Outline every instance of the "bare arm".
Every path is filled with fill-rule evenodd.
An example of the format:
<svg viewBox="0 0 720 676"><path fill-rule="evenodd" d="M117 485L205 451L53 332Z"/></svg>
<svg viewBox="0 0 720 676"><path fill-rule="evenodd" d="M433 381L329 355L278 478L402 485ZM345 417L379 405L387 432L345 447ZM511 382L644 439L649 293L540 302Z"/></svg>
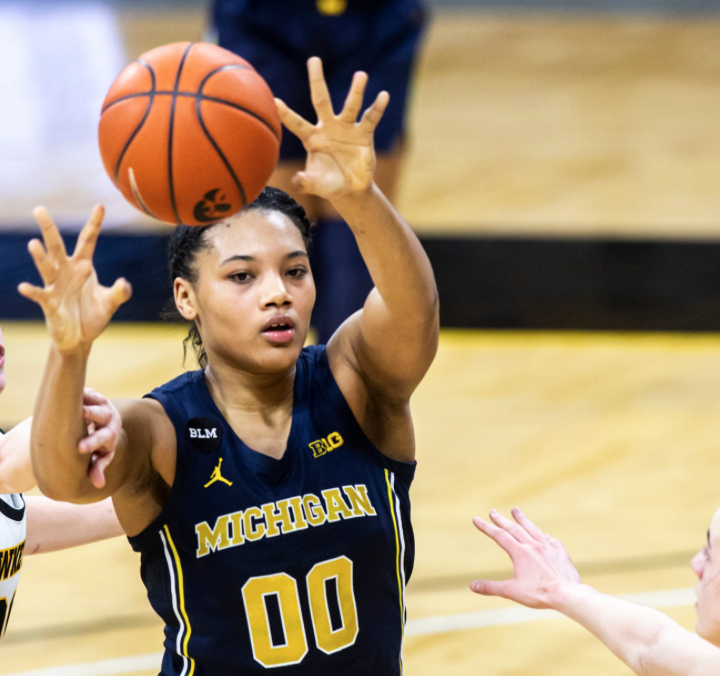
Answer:
<svg viewBox="0 0 720 676"><path fill-rule="evenodd" d="M27 508L27 535L25 549L25 555L46 553L91 543L118 536L123 534L110 498L97 503L86 505L77 505L52 501L46 497L25 497Z"/></svg>
<svg viewBox="0 0 720 676"><path fill-rule="evenodd" d="M375 157L373 135L389 101L388 93L382 92L357 123L368 75L356 72L343 110L335 116L319 58L312 58L308 63L312 100L318 116L317 126L311 124L279 102L278 107L282 121L303 143L308 153L306 169L295 176L294 181L301 190L330 200L352 229L375 286L361 312L345 322L330 342L328 352L331 359L345 360L358 371L364 383L383 392L384 396L406 402L432 363L437 347L439 318L437 289L430 263L419 241L410 227L374 184Z"/></svg>
<svg viewBox="0 0 720 676"><path fill-rule="evenodd" d="M645 676L711 676L720 673L720 649L691 632L686 630L660 611L636 604L601 593L585 585L565 584L556 588L552 593L551 606L587 629L601 641L636 673Z"/></svg>
<svg viewBox="0 0 720 676"><path fill-rule="evenodd" d="M32 469L30 455L30 439L32 419L27 419L16 426L6 434L0 438L0 493L6 494L21 493L31 489L37 484Z"/></svg>
<svg viewBox="0 0 720 676"><path fill-rule="evenodd" d="M39 240L31 240L29 250L44 283L44 288L21 283L19 292L42 306L51 339L51 346L32 424L31 453L34 473L42 491L51 498L74 502L94 502L111 495L127 477L131 468L126 433L121 434L117 445L117 458L108 469L107 480L92 480L92 457L80 452L78 445L85 433L82 396L87 363L92 343L102 332L119 306L130 297L130 289L126 280L119 280L109 289L99 284L92 260L104 213L102 207L96 207L80 235L73 256L68 256L59 232L47 212L39 208L34 213L41 227L45 246Z"/></svg>
<svg viewBox="0 0 720 676"><path fill-rule="evenodd" d="M661 612L601 593L582 583L563 545L558 541L546 535L519 510L513 509L514 523L493 510L490 514L493 524L475 516L474 524L511 556L514 569L513 579L503 581L475 580L470 587L477 593L503 597L533 608L550 608L558 611L585 627L636 673L642 676L709 676L720 673L720 649L681 627Z"/></svg>
<svg viewBox="0 0 720 676"><path fill-rule="evenodd" d="M120 414L110 401L100 394L90 388L85 388L83 396L83 411L84 435L78 445L78 452L88 457L90 480L100 485L104 480L103 471L114 456L117 439L121 429ZM37 483L32 468L30 447L32 418L24 421L0 438L0 493L23 493L35 487Z"/></svg>

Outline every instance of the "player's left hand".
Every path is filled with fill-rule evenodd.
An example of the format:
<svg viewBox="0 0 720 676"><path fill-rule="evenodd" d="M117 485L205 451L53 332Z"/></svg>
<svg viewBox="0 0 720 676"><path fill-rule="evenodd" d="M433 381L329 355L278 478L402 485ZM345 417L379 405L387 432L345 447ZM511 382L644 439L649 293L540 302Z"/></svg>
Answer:
<svg viewBox="0 0 720 676"><path fill-rule="evenodd" d="M513 579L501 581L477 580L471 583L471 589L478 594L504 597L532 608L551 608L559 588L566 584L581 584L580 576L561 542L544 533L526 516L517 507L512 510L514 522L504 517L494 510L490 512L491 523L474 516L473 523L478 529L497 543L511 558L514 569Z"/></svg>
<svg viewBox="0 0 720 676"><path fill-rule="evenodd" d="M115 406L105 397L91 388L86 387L84 391L83 404L83 415L87 429L87 436L78 442L78 451L82 454L92 454L88 474L93 485L97 488L102 488L105 484L104 471L114 458L117 442L122 426L121 416Z"/></svg>
<svg viewBox="0 0 720 676"><path fill-rule="evenodd" d="M301 140L308 153L305 170L297 173L293 178L294 185L303 192L331 200L365 192L372 186L376 160L373 139L374 131L381 119L389 101L389 94L383 90L358 121L368 77L365 72L356 72L342 111L335 115L327 85L323 73L322 62L317 56L308 60L308 69L312 102L318 117L318 123L313 125L292 110L281 99L276 99L279 115L284 125Z"/></svg>

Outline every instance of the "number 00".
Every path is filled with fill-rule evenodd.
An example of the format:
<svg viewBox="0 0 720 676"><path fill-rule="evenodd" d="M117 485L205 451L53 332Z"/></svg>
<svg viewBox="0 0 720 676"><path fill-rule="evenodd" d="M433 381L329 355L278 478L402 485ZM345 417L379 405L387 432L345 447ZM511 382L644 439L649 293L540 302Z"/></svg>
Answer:
<svg viewBox="0 0 720 676"><path fill-rule="evenodd" d="M295 664L303 660L308 651L297 582L292 576L283 573L274 575L250 578L242 588L254 659L267 668ZM354 644L358 633L357 609L354 596L352 561L343 556L314 565L306 578L306 586L317 648L328 654L344 649ZM266 599L275 595L280 612L284 637L284 642L273 643ZM336 584L338 607L341 624L333 630L327 587L328 582Z"/></svg>

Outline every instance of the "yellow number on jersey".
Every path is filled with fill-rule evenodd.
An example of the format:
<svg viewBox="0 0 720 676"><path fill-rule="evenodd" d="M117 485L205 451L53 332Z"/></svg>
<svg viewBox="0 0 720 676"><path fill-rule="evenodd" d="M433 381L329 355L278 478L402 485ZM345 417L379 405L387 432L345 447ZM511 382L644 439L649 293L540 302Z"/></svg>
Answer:
<svg viewBox="0 0 720 676"><path fill-rule="evenodd" d="M308 651L302 618L296 580L285 573L276 575L251 578L244 586L242 590L249 627L254 658L265 667L273 667L300 663ZM277 596L283 623L286 644L273 645L265 602L265 598L272 595Z"/></svg>
<svg viewBox="0 0 720 676"><path fill-rule="evenodd" d="M267 668L295 664L303 660L308 651L296 579L284 573L273 575L248 579L242 590L254 659ZM343 556L316 564L305 578L317 647L328 655L353 645L359 632L353 585L353 565L351 560ZM265 598L273 595L277 597L285 638L284 644L273 644ZM342 625L333 631L325 583L330 580L335 580Z"/></svg>
<svg viewBox="0 0 720 676"><path fill-rule="evenodd" d="M358 621L353 589L352 570L352 562L344 556L316 564L307 576L308 592L317 647L328 654L344 649L354 643L358 633ZM330 618L325 582L334 578L336 586L343 626L333 631Z"/></svg>

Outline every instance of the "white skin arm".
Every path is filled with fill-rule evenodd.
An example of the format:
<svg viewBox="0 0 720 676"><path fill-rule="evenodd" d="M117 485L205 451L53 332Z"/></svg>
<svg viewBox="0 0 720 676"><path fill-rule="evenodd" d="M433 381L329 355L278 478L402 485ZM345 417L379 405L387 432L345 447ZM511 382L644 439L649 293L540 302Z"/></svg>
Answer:
<svg viewBox="0 0 720 676"><path fill-rule="evenodd" d="M439 312L437 288L430 263L416 235L374 183L375 159L373 134L389 102L388 92L382 92L358 121L368 76L361 72L356 73L343 109L338 115L334 114L320 59L313 57L308 63L312 101L319 120L313 126L278 100L278 109L284 125L302 141L308 153L305 170L295 175L293 182L302 192L329 199L352 230L375 286L361 311L345 322L328 345L329 357L334 350L356 369L370 387L397 401L407 401L429 368L438 346Z"/></svg>
<svg viewBox="0 0 720 676"><path fill-rule="evenodd" d="M562 543L546 535L517 508L512 511L515 523L493 510L490 514L491 522L475 517L473 521L478 529L496 542L511 557L515 573L512 579L503 581L476 580L470 586L478 594L504 597L532 608L550 608L560 612L584 627L601 641L634 672L642 676L710 676L720 674L720 649L681 627L670 618L659 611L607 595L581 583L580 578Z"/></svg>
<svg viewBox="0 0 720 676"><path fill-rule="evenodd" d="M96 482L102 481L104 469L114 456L117 439L121 429L121 421L119 413L113 404L103 396L90 388L85 388L83 398L83 415L86 434L78 444L78 452L90 457L90 479ZM0 494L23 493L35 487L36 481L32 468L30 449L32 417L15 426L10 432L0 437Z"/></svg>
<svg viewBox="0 0 720 676"><path fill-rule="evenodd" d="M24 553L30 555L51 552L87 544L122 535L123 531L116 516L111 497L93 504L79 505L57 502L41 496L29 496L25 498L27 509L27 535Z"/></svg>

